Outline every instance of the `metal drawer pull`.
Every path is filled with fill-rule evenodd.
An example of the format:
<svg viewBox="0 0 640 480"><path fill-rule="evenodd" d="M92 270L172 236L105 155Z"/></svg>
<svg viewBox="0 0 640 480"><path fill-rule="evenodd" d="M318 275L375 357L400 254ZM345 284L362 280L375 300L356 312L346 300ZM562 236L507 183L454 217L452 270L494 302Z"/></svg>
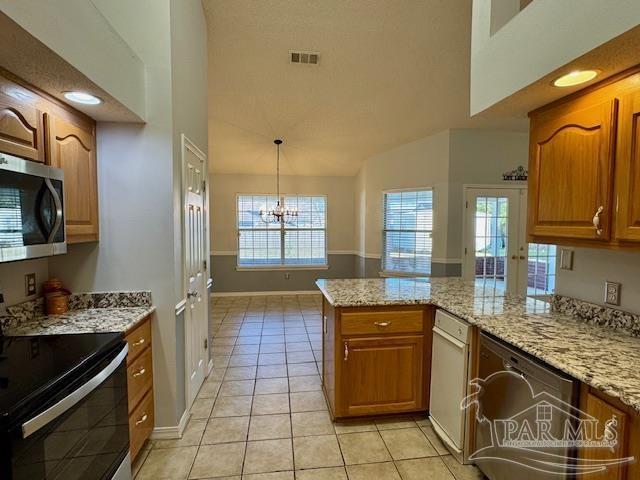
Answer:
<svg viewBox="0 0 640 480"><path fill-rule="evenodd" d="M346 361L348 360L349 352L348 345L346 341L344 344L344 361Z"/></svg>
<svg viewBox="0 0 640 480"><path fill-rule="evenodd" d="M593 218L593 225L595 229L596 233L596 235L602 235L603 230L600 227L600 217L604 210L604 206L600 206L595 213L594 217Z"/></svg>
<svg viewBox="0 0 640 480"><path fill-rule="evenodd" d="M143 367L136 372L132 374L132 377L138 377L143 375L146 373L146 369Z"/></svg>
<svg viewBox="0 0 640 480"><path fill-rule="evenodd" d="M390 323L392 322L388 321L386 322L374 322L374 326L375 325L379 327L386 327L392 324Z"/></svg>
<svg viewBox="0 0 640 480"><path fill-rule="evenodd" d="M148 418L148 416L147 414L143 414L141 418L135 422L136 427L137 426L142 424L146 422Z"/></svg>
<svg viewBox="0 0 640 480"><path fill-rule="evenodd" d="M133 343L132 344L133 347L137 347L143 345L145 342L145 338L140 338L139 340Z"/></svg>

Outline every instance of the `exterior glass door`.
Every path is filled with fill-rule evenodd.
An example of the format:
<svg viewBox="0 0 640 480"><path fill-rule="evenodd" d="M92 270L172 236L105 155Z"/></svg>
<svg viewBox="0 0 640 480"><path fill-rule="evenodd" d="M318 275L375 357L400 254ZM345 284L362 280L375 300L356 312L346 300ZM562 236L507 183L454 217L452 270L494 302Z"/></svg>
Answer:
<svg viewBox="0 0 640 480"><path fill-rule="evenodd" d="M525 188L466 188L466 221L464 273L465 278L472 279L485 285L521 295L542 296L553 293L555 287L556 249L555 245L527 244L526 235L527 201Z"/></svg>

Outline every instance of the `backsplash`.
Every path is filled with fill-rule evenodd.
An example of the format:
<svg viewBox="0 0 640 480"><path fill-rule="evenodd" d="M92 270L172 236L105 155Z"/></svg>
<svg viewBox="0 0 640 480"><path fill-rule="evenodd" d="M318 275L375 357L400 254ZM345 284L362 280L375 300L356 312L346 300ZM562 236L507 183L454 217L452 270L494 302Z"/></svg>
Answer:
<svg viewBox="0 0 640 480"><path fill-rule="evenodd" d="M79 293L71 294L69 298L69 310L80 310L98 308L116 308L147 307L151 306L151 291L134 291L132 292L101 292ZM40 298L15 305L7 307L7 315L0 316L0 325L5 326L12 324L18 324L32 319L41 315L45 315L45 305L44 298Z"/></svg>
<svg viewBox="0 0 640 480"><path fill-rule="evenodd" d="M553 295L551 299L551 303L553 310L582 320L591 323L618 331L623 332L635 337L640 337L640 315L609 307L599 305L570 297L559 295Z"/></svg>

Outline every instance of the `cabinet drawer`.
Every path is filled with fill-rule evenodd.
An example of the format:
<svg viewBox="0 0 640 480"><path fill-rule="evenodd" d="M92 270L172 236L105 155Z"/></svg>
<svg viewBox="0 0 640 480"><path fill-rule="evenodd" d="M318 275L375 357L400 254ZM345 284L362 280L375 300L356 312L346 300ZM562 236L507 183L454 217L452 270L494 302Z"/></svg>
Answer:
<svg viewBox="0 0 640 480"><path fill-rule="evenodd" d="M395 333L421 333L423 330L423 310L397 310L399 311L361 312L343 312L341 315L341 335L357 335Z"/></svg>
<svg viewBox="0 0 640 480"><path fill-rule="evenodd" d="M154 426L154 403L153 392L149 391L143 399L139 406L131 414L129 418L130 449L132 460L136 457L145 442L149 437Z"/></svg>
<svg viewBox="0 0 640 480"><path fill-rule="evenodd" d="M151 345L151 327L150 318L147 318L130 332L126 334L125 339L128 344L129 350L127 362L129 366L145 349L145 348Z"/></svg>
<svg viewBox="0 0 640 480"><path fill-rule="evenodd" d="M152 348L147 348L140 356L127 367L128 396L129 412L133 411L147 391L151 390L153 386L152 363Z"/></svg>

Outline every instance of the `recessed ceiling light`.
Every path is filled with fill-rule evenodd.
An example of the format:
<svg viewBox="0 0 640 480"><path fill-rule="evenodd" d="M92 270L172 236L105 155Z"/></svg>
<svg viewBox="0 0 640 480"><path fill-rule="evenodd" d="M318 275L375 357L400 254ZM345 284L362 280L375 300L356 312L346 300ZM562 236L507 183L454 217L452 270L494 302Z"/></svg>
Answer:
<svg viewBox="0 0 640 480"><path fill-rule="evenodd" d="M85 92L75 91L71 91L67 92L64 92L64 97L69 100L73 102L89 105L96 105L102 103L102 100L98 97Z"/></svg>
<svg viewBox="0 0 640 480"><path fill-rule="evenodd" d="M589 81L596 77L600 72L596 70L577 70L564 75L554 80L553 85L559 87L568 87L578 85Z"/></svg>

